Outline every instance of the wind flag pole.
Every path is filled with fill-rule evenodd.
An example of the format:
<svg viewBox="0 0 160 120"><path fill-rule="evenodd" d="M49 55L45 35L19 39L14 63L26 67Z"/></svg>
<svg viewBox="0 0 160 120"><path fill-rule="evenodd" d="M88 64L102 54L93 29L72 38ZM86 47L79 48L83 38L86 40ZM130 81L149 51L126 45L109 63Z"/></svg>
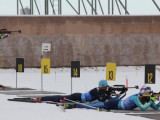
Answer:
<svg viewBox="0 0 160 120"><path fill-rule="evenodd" d="M43 91L43 74L50 74L50 59L48 58L43 58L43 54L44 52L48 52L51 51L51 43L42 43L42 47L41 60L41 91Z"/></svg>
<svg viewBox="0 0 160 120"><path fill-rule="evenodd" d="M16 89L17 87L17 72L24 72L24 58L16 58Z"/></svg>
<svg viewBox="0 0 160 120"><path fill-rule="evenodd" d="M126 88L128 88L128 79L126 75Z"/></svg>

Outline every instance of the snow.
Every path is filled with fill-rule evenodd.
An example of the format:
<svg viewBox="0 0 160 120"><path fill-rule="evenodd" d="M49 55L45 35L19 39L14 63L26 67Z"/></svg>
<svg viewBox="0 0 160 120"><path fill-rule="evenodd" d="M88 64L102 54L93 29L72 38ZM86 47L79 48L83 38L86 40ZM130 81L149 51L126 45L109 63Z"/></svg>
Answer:
<svg viewBox="0 0 160 120"><path fill-rule="evenodd" d="M74 120L72 119L81 120L86 120L90 119L92 120L105 119L118 120L116 119L131 120L147 120L149 119L137 116L133 116L125 115L125 113L102 112L97 111L93 110L83 109L69 109L64 112L58 107L52 104L40 103L31 103L15 102L7 101L8 98L13 98L18 96L14 95L10 95L0 94L0 102L1 120L9 120L13 119L20 120L54 120L52 119L59 120ZM67 94L71 94L71 73L70 68L51 68L51 74L43 75L43 91L51 91L62 92ZM81 69L80 78L72 78L73 84L73 92L85 92L95 87L97 87L99 80L106 78L106 67L85 67ZM128 80L129 86L133 86L137 85L142 86L144 83L144 66L118 66L116 74L116 81L108 81L109 85L122 84L126 85L126 77ZM18 88L24 87L38 89L36 90L41 90L41 70L36 68L31 68L33 69L26 68L24 73L17 73L17 79L18 85L17 83ZM16 73L15 69L0 69L0 84L7 86L16 87ZM156 84L149 84L155 92L159 92L160 76L159 66L156 66ZM129 89L126 97L133 94L140 92L138 89Z"/></svg>

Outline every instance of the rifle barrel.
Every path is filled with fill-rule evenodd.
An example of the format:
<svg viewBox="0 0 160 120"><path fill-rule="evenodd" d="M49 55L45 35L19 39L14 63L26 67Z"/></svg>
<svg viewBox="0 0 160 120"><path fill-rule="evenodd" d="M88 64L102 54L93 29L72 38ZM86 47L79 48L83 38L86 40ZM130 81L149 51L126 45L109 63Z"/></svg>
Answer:
<svg viewBox="0 0 160 120"><path fill-rule="evenodd" d="M129 88L134 88L138 89L139 87L140 86L136 86L134 87L126 87Z"/></svg>
<svg viewBox="0 0 160 120"><path fill-rule="evenodd" d="M15 31L7 31L5 30L3 31L4 30L0 31L0 34L11 34L12 32L16 32L21 33L21 30Z"/></svg>

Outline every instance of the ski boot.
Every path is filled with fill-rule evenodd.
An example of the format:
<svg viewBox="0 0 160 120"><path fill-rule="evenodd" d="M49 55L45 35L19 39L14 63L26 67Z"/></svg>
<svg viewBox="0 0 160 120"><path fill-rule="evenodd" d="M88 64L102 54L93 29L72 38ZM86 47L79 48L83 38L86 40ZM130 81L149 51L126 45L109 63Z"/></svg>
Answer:
<svg viewBox="0 0 160 120"><path fill-rule="evenodd" d="M63 105L64 109L71 109L76 107L76 104L65 104Z"/></svg>
<svg viewBox="0 0 160 120"><path fill-rule="evenodd" d="M36 102L41 102L41 98L34 98L33 100Z"/></svg>

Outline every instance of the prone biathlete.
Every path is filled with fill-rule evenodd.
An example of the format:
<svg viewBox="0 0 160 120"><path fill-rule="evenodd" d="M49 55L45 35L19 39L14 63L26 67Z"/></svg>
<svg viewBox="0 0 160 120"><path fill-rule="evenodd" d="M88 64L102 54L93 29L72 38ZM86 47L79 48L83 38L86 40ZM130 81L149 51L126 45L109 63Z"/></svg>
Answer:
<svg viewBox="0 0 160 120"><path fill-rule="evenodd" d="M150 107L154 109L154 110L158 110L158 109L160 106L160 102L156 103L158 104L155 103L156 99L159 100L157 97L152 97L150 96L152 91L151 92L151 87L147 86L149 85L146 85L146 84L142 86L139 93L132 95L127 98L123 100L118 99L110 100L106 102L102 102L98 101L89 103L84 103L87 105L94 107L101 108L109 110L114 110L112 109L119 110L132 110L136 108L139 108L144 111L145 110L146 110ZM67 106L67 104L63 107L67 109L76 108L81 108L94 109L90 107L89 107L79 104L71 104L73 105L68 104Z"/></svg>
<svg viewBox="0 0 160 120"><path fill-rule="evenodd" d="M35 100L33 101L47 101L60 102L60 100L63 100L65 98L76 101L83 102L89 102L97 100L100 101L104 102L105 101L108 99L115 99L119 97L114 97L114 98L107 94L106 93L107 89L108 91L109 86L106 80L100 80L99 83L98 87L94 88L87 92L83 93L74 93L70 95L66 95L64 96L60 95L52 96L47 96L33 99Z"/></svg>

